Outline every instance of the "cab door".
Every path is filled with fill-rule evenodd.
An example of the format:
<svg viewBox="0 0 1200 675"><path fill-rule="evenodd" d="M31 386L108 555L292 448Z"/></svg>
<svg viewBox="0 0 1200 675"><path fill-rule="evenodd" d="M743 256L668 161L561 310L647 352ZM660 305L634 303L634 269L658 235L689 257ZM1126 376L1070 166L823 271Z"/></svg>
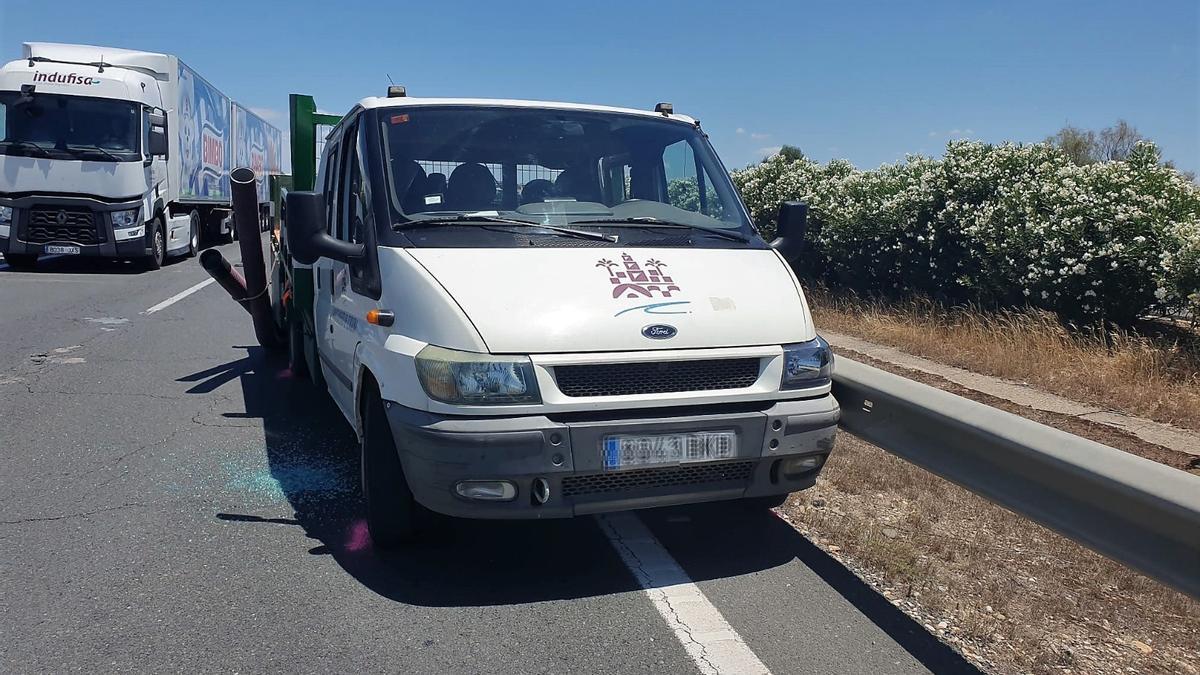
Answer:
<svg viewBox="0 0 1200 675"><path fill-rule="evenodd" d="M314 290L314 331L321 372L331 394L337 402L341 375L336 369L331 332L333 301L335 295L334 272L334 261L323 257L312 264ZM337 140L330 138L322 166L321 184L326 206L325 220L327 232L330 236L337 238L340 224L338 202L341 171L341 148Z"/></svg>
<svg viewBox="0 0 1200 675"><path fill-rule="evenodd" d="M327 260L329 270L327 279L330 283L328 291L330 307L327 325L327 347L325 351L332 376L329 380L329 389L335 401L349 420L353 420L357 370L355 355L358 345L367 329L366 312L375 304L361 295L354 282L357 265ZM342 137L338 161L339 170L336 204L336 226L331 234L340 240L366 245L365 224L367 214L357 121L351 121Z"/></svg>

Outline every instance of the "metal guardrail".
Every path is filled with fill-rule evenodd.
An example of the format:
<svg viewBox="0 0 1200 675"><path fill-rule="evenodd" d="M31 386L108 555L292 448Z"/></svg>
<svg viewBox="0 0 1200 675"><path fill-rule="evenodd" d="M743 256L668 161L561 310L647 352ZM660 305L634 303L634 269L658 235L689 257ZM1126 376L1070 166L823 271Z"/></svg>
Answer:
<svg viewBox="0 0 1200 675"><path fill-rule="evenodd" d="M1097 443L840 356L835 363L833 391L842 408L841 426L848 432L1105 555L1200 599L1200 477Z"/></svg>

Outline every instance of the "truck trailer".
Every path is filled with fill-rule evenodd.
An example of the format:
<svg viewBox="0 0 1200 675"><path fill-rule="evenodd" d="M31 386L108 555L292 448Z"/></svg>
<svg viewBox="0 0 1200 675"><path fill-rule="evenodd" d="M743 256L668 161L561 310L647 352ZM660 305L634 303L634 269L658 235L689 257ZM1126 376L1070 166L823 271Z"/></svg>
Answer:
<svg viewBox="0 0 1200 675"><path fill-rule="evenodd" d="M159 267L167 256L194 256L204 238L227 240L232 234L229 173L232 164L243 161L264 176L279 171L281 163L281 132L230 99L174 55L96 46L25 42L22 58L0 67L0 251L12 268L31 268L42 254L138 259L151 269Z"/></svg>

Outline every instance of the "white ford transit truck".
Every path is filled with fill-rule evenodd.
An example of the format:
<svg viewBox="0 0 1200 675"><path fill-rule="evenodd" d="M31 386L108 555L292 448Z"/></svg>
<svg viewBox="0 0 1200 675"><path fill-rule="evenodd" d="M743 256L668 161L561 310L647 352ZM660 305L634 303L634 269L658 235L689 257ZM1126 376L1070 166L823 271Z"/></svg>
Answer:
<svg viewBox="0 0 1200 675"><path fill-rule="evenodd" d="M545 518L717 500L767 508L812 485L832 448L840 409L831 394L832 353L814 328L801 286L789 265L802 241L806 208L797 202L780 205L779 237L769 244L759 234L698 122L660 103L654 111L529 101L415 98L399 95L361 100L327 136L314 192L291 192L286 199L286 243L299 266L311 265L317 374L359 436L369 528L377 545L390 546L418 535L431 512L471 518Z"/></svg>
<svg viewBox="0 0 1200 675"><path fill-rule="evenodd" d="M261 175L280 171L282 133L228 98L173 55L95 46L34 42L23 45L23 58L0 67L0 251L11 268L31 268L43 254L136 259L155 269L169 256L195 254L203 231L223 239L230 235L230 163L253 167Z"/></svg>

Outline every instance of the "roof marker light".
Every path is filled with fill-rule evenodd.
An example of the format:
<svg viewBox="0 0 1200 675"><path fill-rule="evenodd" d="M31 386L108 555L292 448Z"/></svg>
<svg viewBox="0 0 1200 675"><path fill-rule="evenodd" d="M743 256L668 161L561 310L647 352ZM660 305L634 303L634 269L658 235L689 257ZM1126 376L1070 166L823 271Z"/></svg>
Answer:
<svg viewBox="0 0 1200 675"><path fill-rule="evenodd" d="M673 114L673 107L672 103L666 102L660 102L655 105L654 112L660 113L666 116Z"/></svg>

